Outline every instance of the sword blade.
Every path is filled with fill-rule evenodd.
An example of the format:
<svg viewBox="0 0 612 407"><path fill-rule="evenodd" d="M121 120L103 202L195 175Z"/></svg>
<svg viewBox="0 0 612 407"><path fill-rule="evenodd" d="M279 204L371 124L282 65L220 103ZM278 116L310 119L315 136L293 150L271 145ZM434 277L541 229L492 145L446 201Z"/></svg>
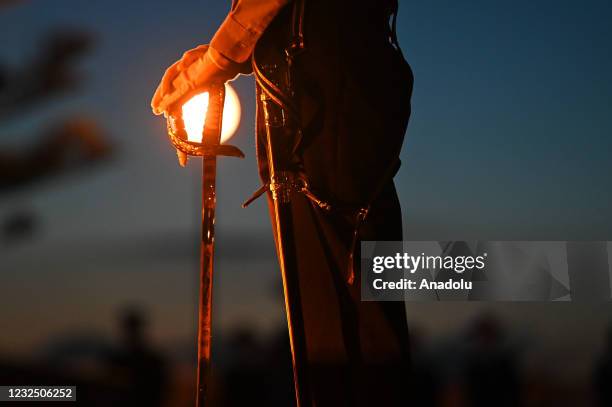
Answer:
<svg viewBox="0 0 612 407"><path fill-rule="evenodd" d="M202 157L202 202L201 259L199 299L198 336L198 357L197 380L196 407L204 407L210 398L212 318L213 275L214 267L214 234L216 199L216 179L217 159L215 155ZM222 127L222 119L225 94L225 88L223 84L209 89L209 103L203 135L203 143L212 146L219 145Z"/></svg>
<svg viewBox="0 0 612 407"><path fill-rule="evenodd" d="M216 157L203 158L202 193L201 266L200 273L199 306L198 331L198 368L197 375L198 389L196 401L197 406L204 406L207 398L210 381L211 344L212 332L212 305L214 258L214 232L216 197Z"/></svg>

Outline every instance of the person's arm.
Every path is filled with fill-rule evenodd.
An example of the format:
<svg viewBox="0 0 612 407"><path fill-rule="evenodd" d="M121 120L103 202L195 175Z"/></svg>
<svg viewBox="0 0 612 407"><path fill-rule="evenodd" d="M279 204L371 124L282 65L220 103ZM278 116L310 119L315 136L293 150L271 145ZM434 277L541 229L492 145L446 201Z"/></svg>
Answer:
<svg viewBox="0 0 612 407"><path fill-rule="evenodd" d="M171 110L177 103L197 90L212 82L225 82L244 72L244 65L250 57L257 42L268 26L281 9L292 0L238 0L212 39L210 46L201 46L185 53L182 59L173 64L165 73L159 85L151 102L153 113L158 114Z"/></svg>
<svg viewBox="0 0 612 407"><path fill-rule="evenodd" d="M210 47L229 60L236 63L243 63L249 58L258 40L271 22L278 13L291 0L239 0L235 6L218 29L211 42Z"/></svg>

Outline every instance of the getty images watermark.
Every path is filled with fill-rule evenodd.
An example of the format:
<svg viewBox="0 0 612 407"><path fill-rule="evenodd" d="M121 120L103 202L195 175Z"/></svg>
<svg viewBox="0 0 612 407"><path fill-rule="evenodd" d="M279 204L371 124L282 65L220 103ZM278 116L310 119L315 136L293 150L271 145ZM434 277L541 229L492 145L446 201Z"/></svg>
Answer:
<svg viewBox="0 0 612 407"><path fill-rule="evenodd" d="M432 241L428 242L407 241L403 242L361 242L361 293L363 301L432 301L451 300L522 301L606 301L612 298L610 261L612 246L611 242L533 242L483 241Z"/></svg>
<svg viewBox="0 0 612 407"><path fill-rule="evenodd" d="M440 270L454 271L459 277L466 271L484 269L487 253L477 256L424 255L425 253L416 256L405 253L397 253L393 256L373 256L372 261L372 270L375 275L390 271L414 274L420 270ZM421 276L419 280L408 278L399 278L398 280L386 281L383 277L373 279L372 287L377 290L409 290L422 289L429 290L433 289L442 290L472 289L472 282L461 278L444 281L433 281Z"/></svg>

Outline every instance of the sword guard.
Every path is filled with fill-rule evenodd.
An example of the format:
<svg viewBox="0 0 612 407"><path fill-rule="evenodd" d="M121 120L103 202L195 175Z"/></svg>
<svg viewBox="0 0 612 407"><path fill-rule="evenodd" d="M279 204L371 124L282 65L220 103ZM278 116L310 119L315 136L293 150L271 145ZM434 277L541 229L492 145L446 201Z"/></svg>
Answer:
<svg viewBox="0 0 612 407"><path fill-rule="evenodd" d="M244 153L236 146L224 144L217 144L215 145L196 143L186 140L186 136L183 134L184 130L176 128L171 120L168 120L168 135L172 145L174 146L177 151L177 155L179 163L182 167L185 167L189 156L200 156L207 158L219 156L223 156L243 158L245 157Z"/></svg>
<svg viewBox="0 0 612 407"><path fill-rule="evenodd" d="M186 167L189 156L200 156L204 158L209 158L219 156L224 156L241 158L245 158L244 154L237 146L221 144L214 146L202 145L195 147L192 149L181 149L175 145L178 160L181 167Z"/></svg>
<svg viewBox="0 0 612 407"><path fill-rule="evenodd" d="M200 156L204 158L210 158L218 156L226 156L244 158L244 153L238 148L232 145L220 144L221 124L225 94L225 84L214 84L207 89L210 94L210 101L206 115L206 124L202 131L202 142L197 142L189 141L185 127L184 121L180 112L170 113L166 115L167 123L167 132L171 143L176 150L179 163L182 167L186 166L189 156Z"/></svg>

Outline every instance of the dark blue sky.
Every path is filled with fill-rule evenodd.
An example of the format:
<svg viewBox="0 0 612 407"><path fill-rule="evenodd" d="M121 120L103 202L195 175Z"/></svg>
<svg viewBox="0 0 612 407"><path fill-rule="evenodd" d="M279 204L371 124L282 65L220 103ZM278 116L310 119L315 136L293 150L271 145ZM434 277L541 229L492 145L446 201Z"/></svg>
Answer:
<svg viewBox="0 0 612 407"><path fill-rule="evenodd" d="M439 1L402 1L398 21L399 40L416 76L412 118L402 155L403 166L396 179L403 207L405 236L416 239L530 239L535 240L612 239L612 190L610 186L612 139L612 49L612 4L608 1ZM6 281L19 284L25 270L33 276L42 271L34 258L44 259L48 269L73 280L87 271L91 273L82 283L108 288L103 272L112 268L113 281L126 279L137 285L138 276L128 275L125 270L155 271L161 281L174 281L155 258L139 252L143 259L136 265L126 261L130 252L118 257L115 251L153 238L163 248L186 244L198 228L199 167L195 162L181 170L166 138L164 121L150 113L149 100L164 69L189 48L208 41L230 5L223 1L98 1L57 0L24 2L0 12L2 30L1 61L16 66L36 54L36 44L46 31L59 25L81 26L97 34L98 46L80 67L88 83L75 95L68 95L26 117L2 125L0 147L30 142L42 123L81 111L99 120L120 149L115 162L81 177L11 196L0 202L0 216L24 206L40 213L45 228L34 244L8 255ZM243 103L243 123L233 141L247 153L247 160L222 159L219 176L219 244L236 241L243 245L271 237L263 200L244 210L239 205L258 185L253 144L253 79L241 77L235 84ZM79 297L68 303L61 290L50 292L61 306L72 310L75 303L87 304L81 319L132 296L133 284L110 299L98 290L93 304ZM187 283L194 264L169 261ZM150 287L138 295L139 300L153 304L161 286ZM270 259L259 263L266 277L277 273L270 249ZM181 297L185 290L177 288L169 303L190 310ZM247 258L232 265L238 274L252 265ZM166 323L175 320L167 306L157 309ZM116 263L100 263L95 254L118 258ZM12 292L15 306L33 307L18 303L19 291ZM253 301L245 299L240 312L247 312ZM267 282L260 284L259 295L265 292ZM187 332L190 320L181 322Z"/></svg>
<svg viewBox="0 0 612 407"><path fill-rule="evenodd" d="M608 78L612 68L612 55L610 51L612 4L603 1L571 2L567 1L461 2L403 2L400 17L400 39L415 72L414 114L404 151L404 168L398 180L402 193L407 223L432 239L446 231L455 238L467 233L475 237L551 239L609 239L612 228L612 194L610 186L612 139L612 81Z"/></svg>
<svg viewBox="0 0 612 407"><path fill-rule="evenodd" d="M612 84L608 77L612 69L612 55L610 51L612 6L609 2L529 1L501 2L402 1L398 23L401 46L415 73L414 111L402 156L404 165L397 179L404 208L406 229L410 237L437 238L446 233L453 237L538 238L608 238L612 227L612 194L608 179L612 165L608 152L612 151ZM99 35L99 47L82 67L90 83L79 95L53 105L53 112L85 111L102 120L122 149L121 160L113 171L118 176L111 184L92 186L91 202L105 223L131 211L130 221L118 226L127 233L154 226L167 204L176 207L187 200L195 180L187 182L186 171L175 168L174 158L164 139L163 121L150 115L147 103L164 68L188 48L209 40L228 7L223 1L137 2L98 2L57 1L31 3L5 11L3 55L17 60L33 53L32 47L45 30L60 24L88 27ZM230 209L257 184L253 161L223 163L222 184L237 183L240 188L227 188L228 223L236 229L265 227L253 210ZM234 140L252 157L252 80L244 78L236 83L245 108L241 130ZM180 226L186 226L190 219L178 217ZM131 192L138 183L138 193Z"/></svg>

